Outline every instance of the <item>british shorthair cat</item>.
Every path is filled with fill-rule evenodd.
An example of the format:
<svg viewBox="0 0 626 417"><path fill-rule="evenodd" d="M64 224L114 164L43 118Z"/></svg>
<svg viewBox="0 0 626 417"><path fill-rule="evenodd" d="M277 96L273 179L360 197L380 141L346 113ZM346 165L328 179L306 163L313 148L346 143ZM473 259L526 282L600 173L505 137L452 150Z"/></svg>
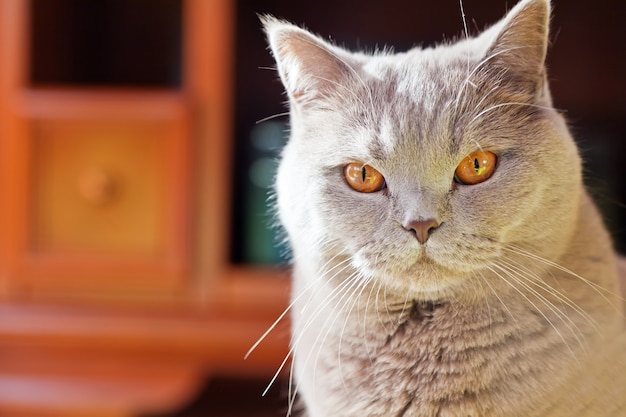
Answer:
<svg viewBox="0 0 626 417"><path fill-rule="evenodd" d="M306 417L563 416L626 416L626 342L619 284L618 259L601 218L583 186L579 153L562 115L553 108L545 68L550 16L550 0L522 0L498 23L478 35L435 47L404 52L351 53L289 23L267 16L262 19L290 104L290 138L282 154L276 185L278 213L293 251L292 340L293 368L292 390L298 394L301 411Z"/></svg>

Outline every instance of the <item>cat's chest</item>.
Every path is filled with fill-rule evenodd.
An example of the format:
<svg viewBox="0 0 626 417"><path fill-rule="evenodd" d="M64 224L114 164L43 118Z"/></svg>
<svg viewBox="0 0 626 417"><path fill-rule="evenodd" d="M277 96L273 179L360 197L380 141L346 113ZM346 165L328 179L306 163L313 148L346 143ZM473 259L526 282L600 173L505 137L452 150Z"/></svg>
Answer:
<svg viewBox="0 0 626 417"><path fill-rule="evenodd" d="M454 415L455 410L461 410L469 416L489 416L486 411L494 406L493 399L501 395L514 397L520 393L510 375L521 375L532 370L520 359L524 354L524 336L501 316L494 314L485 317L468 315L464 317L448 305L424 304L412 306L402 317L393 317L392 311L378 316L377 320L368 326L362 322L343 323L339 333L326 337L323 350L317 353L312 370L318 391L326 392L324 401L330 403L330 407L343 410L342 416L362 416L365 409L370 416L402 415L407 416L435 416L446 410ZM338 392L349 394L339 396Z"/></svg>
<svg viewBox="0 0 626 417"><path fill-rule="evenodd" d="M369 369L372 378L385 374L394 374L402 380L408 380L407 385L428 382L431 386L439 381L445 386L450 386L450 381L463 379L471 386L478 381L472 381L474 375L479 375L487 371L494 356L502 356L519 338L519 334L505 320L494 317L478 318L473 321L460 319L457 311L452 313L450 305L432 303L414 304L408 313L396 321L380 322L372 326L371 331L363 330L360 349L358 343L359 337L353 338L351 348L343 350L340 354L345 360L363 361L363 369Z"/></svg>

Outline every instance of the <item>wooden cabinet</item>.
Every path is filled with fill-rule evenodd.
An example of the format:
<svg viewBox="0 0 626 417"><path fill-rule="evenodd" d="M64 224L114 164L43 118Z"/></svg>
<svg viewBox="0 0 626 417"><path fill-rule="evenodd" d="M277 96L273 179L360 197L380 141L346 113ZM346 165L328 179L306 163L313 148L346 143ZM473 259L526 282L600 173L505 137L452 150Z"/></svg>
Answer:
<svg viewBox="0 0 626 417"><path fill-rule="evenodd" d="M235 266L229 262L233 76L233 3L228 0L172 0L144 1L0 0L0 416L122 416L175 409L191 399L204 379L212 374L271 375L286 353L287 331L279 331L245 362L242 356L285 307L288 294L286 271ZM179 45L173 48L180 56L174 82L150 81L145 85L131 77L96 75L95 81L78 73L84 55L72 51L79 44L72 26L85 17L73 9L80 3L99 4L101 11L111 7L154 7L153 14L178 9ZM34 23L50 26L62 38L50 39ZM134 59L127 50L123 59Z"/></svg>
<svg viewBox="0 0 626 417"><path fill-rule="evenodd" d="M115 291L169 291L184 284L189 262L187 254L190 235L190 146L189 107L180 93L133 92L43 91L31 90L21 93L15 116L21 135L6 139L15 141L14 159L25 162L16 171L15 182L29 192L11 205L15 213L8 216L16 222L14 274L7 284L16 291L34 291L50 289L69 291L97 291L101 293Z"/></svg>

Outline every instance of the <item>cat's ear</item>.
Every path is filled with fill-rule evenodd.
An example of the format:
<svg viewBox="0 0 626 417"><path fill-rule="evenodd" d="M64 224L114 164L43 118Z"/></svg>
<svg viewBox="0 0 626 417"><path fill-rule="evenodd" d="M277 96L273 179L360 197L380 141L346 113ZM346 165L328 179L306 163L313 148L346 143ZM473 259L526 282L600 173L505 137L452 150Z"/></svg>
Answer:
<svg viewBox="0 0 626 417"><path fill-rule="evenodd" d="M497 24L485 32L482 36L489 43L485 58L488 66L496 72L498 77L504 82L522 94L530 94L535 99L549 99L545 79L545 62L549 38L550 0L522 0Z"/></svg>
<svg viewBox="0 0 626 417"><path fill-rule="evenodd" d="M287 22L279 20L270 16L261 17L271 50L276 61L279 75L292 102L306 104L331 96L354 69L348 64L349 56L344 51L322 40L305 30Z"/></svg>

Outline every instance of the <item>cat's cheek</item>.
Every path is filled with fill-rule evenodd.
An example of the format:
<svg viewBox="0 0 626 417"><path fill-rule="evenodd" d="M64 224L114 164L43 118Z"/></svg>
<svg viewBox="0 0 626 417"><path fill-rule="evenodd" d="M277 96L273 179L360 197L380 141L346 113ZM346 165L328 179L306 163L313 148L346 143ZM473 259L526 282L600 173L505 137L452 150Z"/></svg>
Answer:
<svg viewBox="0 0 626 417"><path fill-rule="evenodd" d="M374 270L371 269L369 263L366 258L363 254L357 251L351 258L351 266L361 275L367 279L373 278L376 275Z"/></svg>
<svg viewBox="0 0 626 417"><path fill-rule="evenodd" d="M348 185L343 182L336 184L329 182L319 193L318 216L324 220L325 228L337 239L341 241L359 242L359 248L364 239L370 239L377 235L377 231L386 220L387 214L385 197L380 193L364 194L350 189Z"/></svg>

